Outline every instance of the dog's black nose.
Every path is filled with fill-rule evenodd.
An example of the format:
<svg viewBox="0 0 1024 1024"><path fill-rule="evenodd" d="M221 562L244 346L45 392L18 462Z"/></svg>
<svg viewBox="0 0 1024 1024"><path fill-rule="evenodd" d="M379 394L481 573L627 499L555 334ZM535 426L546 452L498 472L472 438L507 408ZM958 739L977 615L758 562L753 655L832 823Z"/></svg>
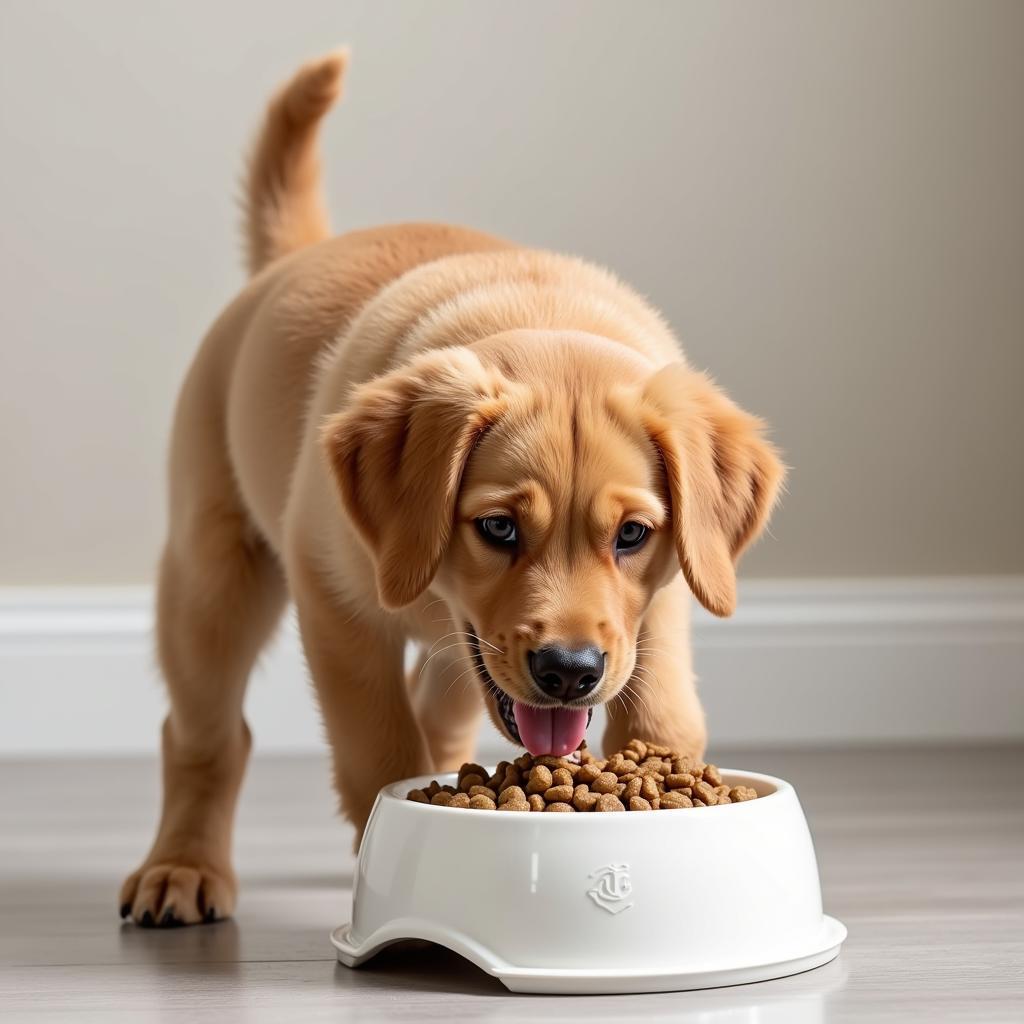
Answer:
<svg viewBox="0 0 1024 1024"><path fill-rule="evenodd" d="M547 695L567 702L587 695L597 686L604 672L605 656L595 645L574 649L558 646L548 646L529 653L529 664L532 677L540 689Z"/></svg>

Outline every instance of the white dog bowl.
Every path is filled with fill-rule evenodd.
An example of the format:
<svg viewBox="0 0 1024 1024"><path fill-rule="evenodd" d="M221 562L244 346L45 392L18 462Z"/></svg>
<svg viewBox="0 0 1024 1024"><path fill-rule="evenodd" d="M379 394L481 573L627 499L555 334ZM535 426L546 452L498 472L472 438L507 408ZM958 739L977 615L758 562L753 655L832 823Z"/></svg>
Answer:
<svg viewBox="0 0 1024 1024"><path fill-rule="evenodd" d="M758 800L712 807L649 812L556 814L477 811L420 804L404 799L408 789L429 784L428 776L393 784L379 793L359 851L352 922L331 935L340 962L354 968L391 943L410 938L432 941L459 953L515 991L589 994L683 990L738 984L783 977L825 964L836 956L847 931L839 921L823 915L817 867L811 837L795 791L787 782L766 775L722 770L725 783L754 787ZM437 779L454 785L455 775Z"/></svg>

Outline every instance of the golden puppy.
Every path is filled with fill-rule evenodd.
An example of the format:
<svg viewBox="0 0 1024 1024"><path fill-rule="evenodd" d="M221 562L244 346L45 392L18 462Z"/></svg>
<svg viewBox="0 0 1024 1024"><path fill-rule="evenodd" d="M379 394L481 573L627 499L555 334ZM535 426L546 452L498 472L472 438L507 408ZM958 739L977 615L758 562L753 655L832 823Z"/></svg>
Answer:
<svg viewBox="0 0 1024 1024"><path fill-rule="evenodd" d="M783 470L757 419L736 408L706 377L689 368L662 317L609 273L576 259L523 248L474 231L439 225L399 225L331 238L320 200L316 124L339 94L346 56L339 52L305 66L271 103L251 161L248 186L249 284L214 324L190 368L177 408L170 457L170 529L158 580L158 647L171 701L163 732L164 803L153 850L121 889L122 916L159 925L213 920L233 912L237 886L231 863L232 818L251 742L241 707L250 668L292 599L333 754L335 779L344 813L361 829L382 782L453 768L470 757L483 706L504 735L538 753L576 750L595 704L610 707L604 745L618 748L634 733L701 755L706 732L691 668L688 631L689 592L716 615L734 610L736 556L761 531L777 494ZM410 640L425 652L407 681L402 658Z"/></svg>

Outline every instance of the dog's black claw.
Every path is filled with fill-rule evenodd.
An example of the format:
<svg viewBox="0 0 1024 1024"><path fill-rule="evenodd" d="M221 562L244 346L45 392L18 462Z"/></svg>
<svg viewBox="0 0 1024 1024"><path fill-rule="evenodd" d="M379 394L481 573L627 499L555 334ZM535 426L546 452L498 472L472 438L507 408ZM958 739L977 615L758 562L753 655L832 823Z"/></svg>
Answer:
<svg viewBox="0 0 1024 1024"><path fill-rule="evenodd" d="M126 919L129 915L131 911L131 903L127 902L121 905L119 912L121 919Z"/></svg>
<svg viewBox="0 0 1024 1024"><path fill-rule="evenodd" d="M173 908L167 908L161 918L160 923L161 927L169 927L175 925L177 922L175 917Z"/></svg>
<svg viewBox="0 0 1024 1024"><path fill-rule="evenodd" d="M154 918L152 913L148 910L146 910L143 915L139 923L143 927L154 927Z"/></svg>
<svg viewBox="0 0 1024 1024"><path fill-rule="evenodd" d="M204 920L207 924L215 921L216 917L216 907L209 907L206 911L204 916Z"/></svg>

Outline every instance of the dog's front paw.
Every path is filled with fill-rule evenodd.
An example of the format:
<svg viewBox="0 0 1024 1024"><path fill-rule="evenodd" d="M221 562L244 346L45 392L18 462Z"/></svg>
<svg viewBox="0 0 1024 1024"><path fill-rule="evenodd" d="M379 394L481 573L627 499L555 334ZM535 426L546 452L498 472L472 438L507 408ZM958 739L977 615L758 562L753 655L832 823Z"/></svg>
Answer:
<svg viewBox="0 0 1024 1024"><path fill-rule="evenodd" d="M205 863L187 863L168 858L150 860L125 880L120 892L120 913L122 918L131 917L135 923L145 927L170 927L189 924L207 923L230 916L234 910L237 893L237 883L230 867L217 868Z"/></svg>

